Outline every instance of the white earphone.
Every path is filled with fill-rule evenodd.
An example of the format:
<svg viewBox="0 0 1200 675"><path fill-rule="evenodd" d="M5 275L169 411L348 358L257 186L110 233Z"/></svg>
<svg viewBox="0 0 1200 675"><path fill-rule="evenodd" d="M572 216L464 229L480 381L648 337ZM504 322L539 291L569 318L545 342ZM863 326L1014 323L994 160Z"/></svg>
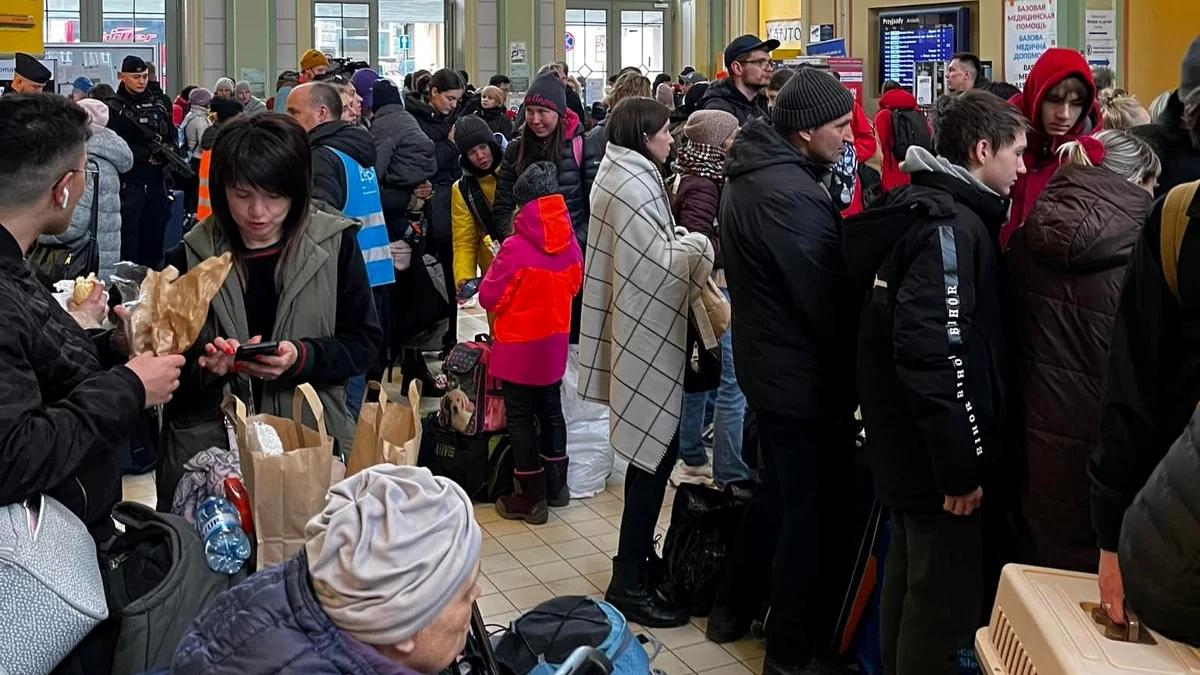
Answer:
<svg viewBox="0 0 1200 675"><path fill-rule="evenodd" d="M64 187L63 191L63 195L60 204L62 209L66 209L69 201L70 196L70 192L69 187Z"/></svg>

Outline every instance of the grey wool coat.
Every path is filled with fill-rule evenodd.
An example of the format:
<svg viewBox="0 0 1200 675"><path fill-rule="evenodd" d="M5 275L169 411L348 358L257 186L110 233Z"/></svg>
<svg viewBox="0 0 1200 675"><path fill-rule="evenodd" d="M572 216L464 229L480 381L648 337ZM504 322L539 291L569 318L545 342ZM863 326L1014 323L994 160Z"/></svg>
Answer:
<svg viewBox="0 0 1200 675"><path fill-rule="evenodd" d="M582 399L610 405L610 442L616 453L649 473L656 469L678 429L681 413L689 304L712 272L714 253L708 237L676 228L659 169L640 153L609 143L590 193L590 213L580 331L579 392Z"/></svg>
<svg viewBox="0 0 1200 675"><path fill-rule="evenodd" d="M99 169L99 187L97 231L97 240L99 248L99 278L106 281L112 274L120 256L121 241L121 174L130 170L133 164L133 156L128 144L109 128L92 128L93 134L86 144L87 169ZM39 244L55 246L73 245L87 236L93 207L93 176L86 173L84 183L85 187L72 215L67 232L59 235L42 235L39 239Z"/></svg>

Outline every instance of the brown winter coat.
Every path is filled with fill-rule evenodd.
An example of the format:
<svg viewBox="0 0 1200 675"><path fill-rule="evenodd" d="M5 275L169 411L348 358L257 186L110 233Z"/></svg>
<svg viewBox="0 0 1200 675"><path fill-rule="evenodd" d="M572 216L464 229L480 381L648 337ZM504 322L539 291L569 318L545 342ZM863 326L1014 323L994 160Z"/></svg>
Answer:
<svg viewBox="0 0 1200 675"><path fill-rule="evenodd" d="M1103 369L1126 267L1153 199L1147 192L1106 169L1069 165L1060 169L1037 201L1023 227L1011 238L1009 255L1014 305L1015 406L1014 441L1022 443L1029 477L1024 503L1035 547L1034 560L1041 565L1095 572L1098 552L1089 509L1088 459L1097 441Z"/></svg>

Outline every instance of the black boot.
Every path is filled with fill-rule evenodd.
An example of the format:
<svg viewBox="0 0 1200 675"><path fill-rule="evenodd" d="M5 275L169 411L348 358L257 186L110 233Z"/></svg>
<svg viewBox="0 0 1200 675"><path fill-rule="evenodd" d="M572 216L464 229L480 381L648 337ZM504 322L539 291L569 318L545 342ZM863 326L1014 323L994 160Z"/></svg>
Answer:
<svg viewBox="0 0 1200 675"><path fill-rule="evenodd" d="M709 616L705 633L706 639L715 643L722 644L736 641L744 637L750 629L751 619L745 616L735 608L721 604L714 604Z"/></svg>
<svg viewBox="0 0 1200 675"><path fill-rule="evenodd" d="M612 579L605 595L605 600L622 612L627 620L649 628L669 628L685 625L690 618L686 612L669 607L651 590L646 587L644 571L644 564L630 563L614 558Z"/></svg>
<svg viewBox="0 0 1200 675"><path fill-rule="evenodd" d="M548 520L548 511L546 499L546 476L544 471L540 469L535 472L527 473L514 471L514 494L499 498L496 503L497 514L507 519L523 520L531 524L545 524Z"/></svg>
<svg viewBox="0 0 1200 675"><path fill-rule="evenodd" d="M549 506L556 507L566 507L570 501L570 491L567 485L567 475L569 460L568 456L556 457L548 457L544 455L540 455L546 478L546 493Z"/></svg>

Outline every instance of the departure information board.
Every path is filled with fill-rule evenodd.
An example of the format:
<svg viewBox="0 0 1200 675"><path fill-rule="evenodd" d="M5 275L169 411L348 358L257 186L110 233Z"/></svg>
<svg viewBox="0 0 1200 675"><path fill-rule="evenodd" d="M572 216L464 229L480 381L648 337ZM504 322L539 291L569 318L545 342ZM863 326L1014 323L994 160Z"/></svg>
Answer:
<svg viewBox="0 0 1200 675"><path fill-rule="evenodd" d="M890 10L879 13L879 59L877 88L881 89L884 81L893 80L911 89L914 82L913 66L918 62L948 62L956 52L970 51L970 10L962 5Z"/></svg>
<svg viewBox="0 0 1200 675"><path fill-rule="evenodd" d="M882 76L884 80L893 80L906 87L912 87L914 80L914 63L922 61L949 61L956 51L955 27L948 25L929 28L905 29L884 31L881 48L883 52Z"/></svg>

